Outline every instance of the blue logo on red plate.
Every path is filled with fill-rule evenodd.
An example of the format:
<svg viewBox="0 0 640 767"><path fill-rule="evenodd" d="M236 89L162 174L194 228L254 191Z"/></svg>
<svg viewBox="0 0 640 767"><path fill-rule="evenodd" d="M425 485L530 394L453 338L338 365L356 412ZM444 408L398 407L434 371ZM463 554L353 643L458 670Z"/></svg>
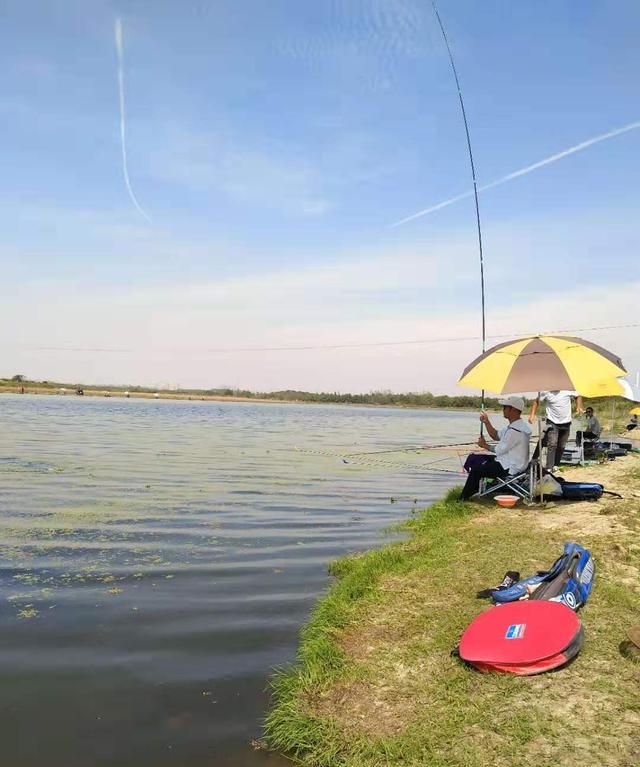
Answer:
<svg viewBox="0 0 640 767"><path fill-rule="evenodd" d="M526 624L511 624L508 628L505 634L505 639L519 639L523 638L526 628Z"/></svg>

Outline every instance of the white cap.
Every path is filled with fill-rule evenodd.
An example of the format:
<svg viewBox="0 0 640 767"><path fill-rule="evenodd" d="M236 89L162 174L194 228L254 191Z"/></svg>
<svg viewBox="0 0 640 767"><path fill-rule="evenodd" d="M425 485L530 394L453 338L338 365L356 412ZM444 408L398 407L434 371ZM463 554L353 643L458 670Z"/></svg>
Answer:
<svg viewBox="0 0 640 767"><path fill-rule="evenodd" d="M509 406L521 412L523 411L525 406L523 398L515 395L511 395L497 400L499 404L505 406Z"/></svg>

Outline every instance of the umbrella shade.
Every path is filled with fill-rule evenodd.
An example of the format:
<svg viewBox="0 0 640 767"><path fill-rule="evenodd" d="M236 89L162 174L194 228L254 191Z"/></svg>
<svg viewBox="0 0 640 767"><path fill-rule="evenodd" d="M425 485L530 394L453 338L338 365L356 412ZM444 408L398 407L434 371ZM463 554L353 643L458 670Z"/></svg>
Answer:
<svg viewBox="0 0 640 767"><path fill-rule="evenodd" d="M629 411L629 414L634 415L640 415L640 407L636 407Z"/></svg>
<svg viewBox="0 0 640 767"><path fill-rule="evenodd" d="M623 378L612 378L608 380L596 382L578 391L581 395L591 398L613 396L620 396L634 402L640 402L640 387L633 385Z"/></svg>
<svg viewBox="0 0 640 767"><path fill-rule="evenodd" d="M596 381L602 381L621 376L626 373L621 360L615 355L594 343L579 338L558 336L534 336L501 343L491 348L472 362L464 371L458 383L462 385L502 393L524 392L546 390L572 390L581 391Z"/></svg>

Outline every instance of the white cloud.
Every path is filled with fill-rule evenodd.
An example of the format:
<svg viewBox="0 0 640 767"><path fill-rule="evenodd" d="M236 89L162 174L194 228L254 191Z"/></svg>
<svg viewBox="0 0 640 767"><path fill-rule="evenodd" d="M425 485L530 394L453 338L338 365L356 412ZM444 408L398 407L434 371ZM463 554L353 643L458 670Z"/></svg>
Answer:
<svg viewBox="0 0 640 767"><path fill-rule="evenodd" d="M18 299L0 304L0 340L4 345L3 372L10 376L17 372L48 379L133 383L172 381L188 387L230 385L262 390L290 388L366 391L373 389L453 391L460 371L479 351L479 306L454 304L455 291L471 276L455 276L456 248L443 249L431 258L412 251L379 252L366 260L353 259L342 264L224 280L217 283L189 284L153 288L50 294L45 287L29 299L29 310L22 312ZM640 282L542 293L514 305L500 304L489 312L488 332L516 337L524 333L625 324L635 320ZM640 367L636 329L581 333L620 354L632 372ZM249 347L338 346L436 338L453 339L475 337L469 341L288 351L216 352ZM396 295L410 288L423 295L423 302L399 308ZM449 301L429 304L445 283L450 283Z"/></svg>
<svg viewBox="0 0 640 767"><path fill-rule="evenodd" d="M279 316L284 312L292 317L318 306L324 313L330 311L333 303L337 304L373 294L393 293L409 286L413 288L432 288L442 275L444 263L441 254L429 255L398 249L356 258L346 261L232 278L220 281L155 288L146 288L130 293L125 300L141 306L159 304L175 307L208 307L212 312L256 310Z"/></svg>
<svg viewBox="0 0 640 767"><path fill-rule="evenodd" d="M331 205L324 192L321 176L309 159L295 157L290 148L274 143L270 145L240 137L238 132L200 133L173 126L168 127L155 148L149 151L149 176L165 183L174 183L203 194L213 191L221 192L234 202L255 204L267 209L305 216L323 215Z"/></svg>

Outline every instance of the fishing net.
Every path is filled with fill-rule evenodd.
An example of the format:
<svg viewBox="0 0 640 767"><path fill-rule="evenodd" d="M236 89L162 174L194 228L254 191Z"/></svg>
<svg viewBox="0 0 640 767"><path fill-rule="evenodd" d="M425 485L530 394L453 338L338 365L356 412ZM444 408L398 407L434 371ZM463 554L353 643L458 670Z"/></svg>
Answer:
<svg viewBox="0 0 640 767"><path fill-rule="evenodd" d="M469 453L473 451L475 443L458 443L454 444L440 444L417 446L408 446L386 450L357 451L353 446L346 448L317 449L309 448L295 448L298 452L332 458L347 467L376 469L394 471L408 471L424 474L428 473L464 475L464 463Z"/></svg>

